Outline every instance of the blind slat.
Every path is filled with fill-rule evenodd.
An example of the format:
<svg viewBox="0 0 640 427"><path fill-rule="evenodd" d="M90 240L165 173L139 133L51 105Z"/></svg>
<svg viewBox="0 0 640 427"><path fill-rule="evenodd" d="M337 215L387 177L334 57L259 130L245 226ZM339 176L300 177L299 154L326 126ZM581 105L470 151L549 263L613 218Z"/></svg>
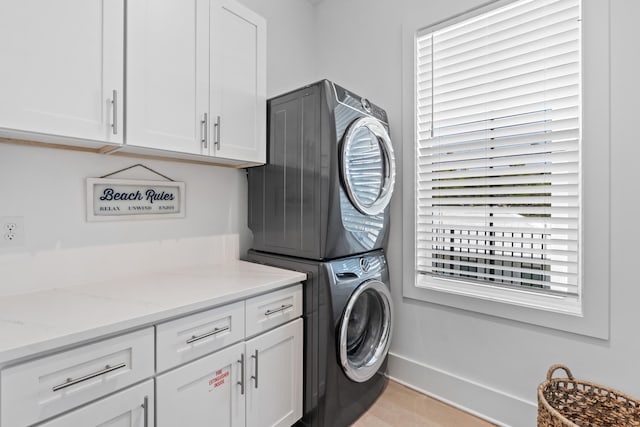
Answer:
<svg viewBox="0 0 640 427"><path fill-rule="evenodd" d="M430 244L433 239L457 239L474 240L486 242L499 245L512 244L539 244L548 246L552 248L555 246L566 248L565 250L574 251L577 249L577 240L561 239L555 239L546 237L552 235L542 230L537 230L531 233L525 233L519 230L516 234L515 229L511 233L497 232L493 230L478 233L475 229L473 234L459 233L460 229L449 228L433 227L441 232L425 232L421 233L421 237L416 240L419 243ZM530 234L531 236L538 235L542 237L511 237L507 234L527 236Z"/></svg>
<svg viewBox="0 0 640 427"><path fill-rule="evenodd" d="M578 129L568 129L564 130L559 130L554 133L554 141L548 141L543 133L534 133L511 135L498 138L489 138L485 137L475 138L470 138L462 142L450 144L445 148L438 144L434 144L433 141L427 141L418 148L420 156L427 156L437 154L446 150L447 153L452 153L458 151L467 151L479 149L492 149L517 145L530 145L545 142L545 143L554 144L558 141L562 141L573 140L575 143L579 135ZM483 121L484 125L489 125L488 121Z"/></svg>
<svg viewBox="0 0 640 427"><path fill-rule="evenodd" d="M541 109L548 109L553 110L555 106L553 104L554 100L561 100L565 98L573 98L578 99L579 95L579 84L574 84L563 87L556 88L552 91L527 93L483 103L477 103L459 104L447 109L434 105L434 107L439 107L432 111L435 117L423 117L422 120L426 120L427 123L434 121L441 123L447 120L456 119L463 121L469 121L465 117L491 113L491 117L502 117L506 115L524 113ZM531 108L527 106L531 104L536 104L539 108Z"/></svg>
<svg viewBox="0 0 640 427"><path fill-rule="evenodd" d="M527 174L526 167L520 165L534 164L535 165L547 163L577 162L579 159L578 151L573 152L564 152L545 154L528 154L509 157L494 158L483 160L473 159L464 161L448 162L441 162L434 164L422 163L418 164L418 169L419 173L428 172L446 171L456 168L462 169L477 168L486 168L485 174L491 176L494 167L506 167L511 174ZM479 174L483 173L478 171Z"/></svg>
<svg viewBox="0 0 640 427"><path fill-rule="evenodd" d="M542 163L523 166L517 168L513 167L496 168L491 169L489 174L483 169L468 169L420 172L417 173L418 179L418 184L424 181L431 180L456 180L460 178L467 178L471 177L481 179L489 179L505 177L534 177L542 174L551 175L552 177L559 176L563 174L577 174L579 171L579 165L577 161L575 162L567 162L552 164L551 165Z"/></svg>
<svg viewBox="0 0 640 427"><path fill-rule="evenodd" d="M516 186L519 184L530 185L547 184L570 185L568 184L578 185L578 173L558 173L556 174L520 175L503 176L495 177L472 178L453 180L444 180L436 178L430 179L428 175L425 179L418 178L418 188L419 190L442 186L446 186L452 189L464 188L471 186L498 186L502 187L509 186Z"/></svg>
<svg viewBox="0 0 640 427"><path fill-rule="evenodd" d="M477 245L475 247L471 245L455 247L457 246L442 245L443 250L432 250L424 251L425 259L430 255L431 262L445 262L448 260L459 263L458 265L472 266L479 263L486 264L501 262L500 267L508 267L507 271L513 271L529 273L533 273L538 272L551 273L559 277L570 279L577 277L577 263L554 260L547 257L541 257L543 250L528 249L527 251L508 250L501 248L489 249L485 246ZM552 266L556 268L563 267L566 271L560 271L551 269ZM514 256L500 255L511 253L512 251L518 254ZM510 266L503 263L513 263L517 265ZM469 260L464 258L478 259L478 261ZM443 248L454 248L454 250L446 250ZM418 252L421 256L421 247ZM521 266L516 264L529 264ZM535 267L528 266L533 263ZM559 254L563 256L566 254Z"/></svg>
<svg viewBox="0 0 640 427"><path fill-rule="evenodd" d="M502 23L507 25L510 23L522 22L522 20L529 20L552 13L557 10L575 6L575 1L567 0L536 0L531 2L523 1L514 3L487 13L447 27L436 32L441 41L451 40L479 29L484 29L489 32L493 28L497 28ZM472 38L476 38L478 34L474 34Z"/></svg>
<svg viewBox="0 0 640 427"><path fill-rule="evenodd" d="M560 207L556 206L552 207L522 206L493 206L489 208L485 206L475 207L477 206L430 206L426 205L418 211L419 215L423 215L426 211L432 215L439 214L444 215L465 213L471 215L486 217L490 212L497 217L490 217L491 221L500 219L500 215L566 215L566 218L556 218L560 220L576 219L578 215L578 209L574 207Z"/></svg>
<svg viewBox="0 0 640 427"><path fill-rule="evenodd" d="M546 217L533 218L510 213L506 216L500 217L496 216L490 217L485 216L486 209L481 209L476 216L461 216L456 214L460 211L450 210L447 214L446 218L442 216L433 216L431 211L421 207L417 214L418 231L424 231L424 224L429 224L430 226L435 223L441 225L441 228L446 228L451 225L464 225L468 227L476 226L481 227L491 224L496 227L522 227L528 230L535 225L536 227L547 228L551 227L556 229L560 232L565 229L569 230L576 230L578 224L577 217L568 218ZM492 213L497 209L491 209Z"/></svg>
<svg viewBox="0 0 640 427"><path fill-rule="evenodd" d="M417 264L417 270L418 274L424 274L433 275L446 278L458 277L464 281L469 280L474 281L476 280L483 283L492 285L501 284L509 284L519 288L534 289L538 288L543 292L547 293L552 293L556 292L563 295L571 296L578 295L578 287L574 285L567 286L566 284L520 277L512 277L501 275L495 275L478 272L456 271L448 268L446 269L433 268L426 271L421 264Z"/></svg>
<svg viewBox="0 0 640 427"><path fill-rule="evenodd" d="M435 199L433 203L440 203L444 198L453 201L457 198L455 197L466 198L461 196L470 196L479 197L503 195L501 197L516 197L519 201L525 194L527 198L537 196L541 197L577 197L578 184L557 184L553 185L527 184L519 186L503 186L499 187L486 185L480 186L456 187L450 187L451 183L438 181L432 184L431 189L418 190L419 197L426 197ZM565 196L562 194L574 194L574 196ZM460 182L459 185L464 185L464 182Z"/></svg>

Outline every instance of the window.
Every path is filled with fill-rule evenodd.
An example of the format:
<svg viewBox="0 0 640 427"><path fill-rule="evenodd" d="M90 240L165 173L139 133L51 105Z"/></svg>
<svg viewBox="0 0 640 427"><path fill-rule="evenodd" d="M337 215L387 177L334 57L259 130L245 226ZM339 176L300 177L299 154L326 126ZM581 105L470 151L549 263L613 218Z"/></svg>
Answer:
<svg viewBox="0 0 640 427"><path fill-rule="evenodd" d="M411 270L414 276L409 285L405 284L405 295L438 302L447 294L575 316L583 316L583 177L583 37L581 0L521 0L501 1L448 22L412 31L412 83L411 94L414 116L410 123L414 149L403 161L412 163L405 175L405 181L411 180L412 192L405 191L405 209L411 206ZM422 291L439 292L435 299ZM487 304L481 311L494 313Z"/></svg>
<svg viewBox="0 0 640 427"><path fill-rule="evenodd" d="M544 293L566 295L576 302L579 295L578 276L580 61L579 0L520 1L440 30L419 35L416 42L417 162L417 272L421 275ZM566 307L575 310L576 303Z"/></svg>

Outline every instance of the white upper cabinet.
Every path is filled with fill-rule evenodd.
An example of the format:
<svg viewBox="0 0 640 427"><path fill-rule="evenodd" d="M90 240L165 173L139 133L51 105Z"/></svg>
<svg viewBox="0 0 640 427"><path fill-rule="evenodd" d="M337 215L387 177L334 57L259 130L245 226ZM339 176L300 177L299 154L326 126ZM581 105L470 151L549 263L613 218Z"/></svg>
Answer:
<svg viewBox="0 0 640 427"><path fill-rule="evenodd" d="M128 0L127 67L127 143L131 145L196 154L205 154L203 141L206 131L203 121L209 107L208 83L209 77L208 37L209 31L209 0Z"/></svg>
<svg viewBox="0 0 640 427"><path fill-rule="evenodd" d="M265 163L266 155L266 24L262 18L232 0L128 0L127 69L127 145L192 154L199 154L243 162Z"/></svg>
<svg viewBox="0 0 640 427"><path fill-rule="evenodd" d="M46 136L60 136L104 143L122 143L123 131L124 35L124 0L21 0L17 1L3 1L0 5L0 57L2 61L0 68L0 135L25 138L32 134L34 140L47 140Z"/></svg>
<svg viewBox="0 0 640 427"><path fill-rule="evenodd" d="M211 20L212 24L211 37L211 85L210 108L213 124L213 154L219 157L264 163L266 159L266 27L264 19L238 3L230 0L218 0L211 3Z"/></svg>

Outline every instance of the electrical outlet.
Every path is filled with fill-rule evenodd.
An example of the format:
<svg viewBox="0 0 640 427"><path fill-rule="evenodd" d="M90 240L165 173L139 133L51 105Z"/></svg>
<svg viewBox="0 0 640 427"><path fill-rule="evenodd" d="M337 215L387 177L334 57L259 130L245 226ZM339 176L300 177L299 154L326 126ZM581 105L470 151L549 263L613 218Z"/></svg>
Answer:
<svg viewBox="0 0 640 427"><path fill-rule="evenodd" d="M25 234L24 219L23 217L0 217L0 248L12 248L24 246L24 238Z"/></svg>

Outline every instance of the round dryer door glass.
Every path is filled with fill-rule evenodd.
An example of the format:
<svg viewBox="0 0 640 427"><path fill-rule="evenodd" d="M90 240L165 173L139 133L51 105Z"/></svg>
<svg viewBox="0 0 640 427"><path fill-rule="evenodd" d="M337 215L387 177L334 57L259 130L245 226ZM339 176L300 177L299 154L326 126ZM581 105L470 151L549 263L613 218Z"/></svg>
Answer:
<svg viewBox="0 0 640 427"><path fill-rule="evenodd" d="M384 363L389 347L391 337L392 307L390 294L386 285L376 280L363 283L356 289L348 302L340 324L339 341L340 362L346 375L355 382L365 382L375 375Z"/></svg>
<svg viewBox="0 0 640 427"><path fill-rule="evenodd" d="M362 117L351 124L345 134L342 146L341 161L341 173L346 193L354 207L364 215L376 215L382 212L387 206L392 195L395 179L395 159L389 136L384 126L377 120L371 117Z"/></svg>

